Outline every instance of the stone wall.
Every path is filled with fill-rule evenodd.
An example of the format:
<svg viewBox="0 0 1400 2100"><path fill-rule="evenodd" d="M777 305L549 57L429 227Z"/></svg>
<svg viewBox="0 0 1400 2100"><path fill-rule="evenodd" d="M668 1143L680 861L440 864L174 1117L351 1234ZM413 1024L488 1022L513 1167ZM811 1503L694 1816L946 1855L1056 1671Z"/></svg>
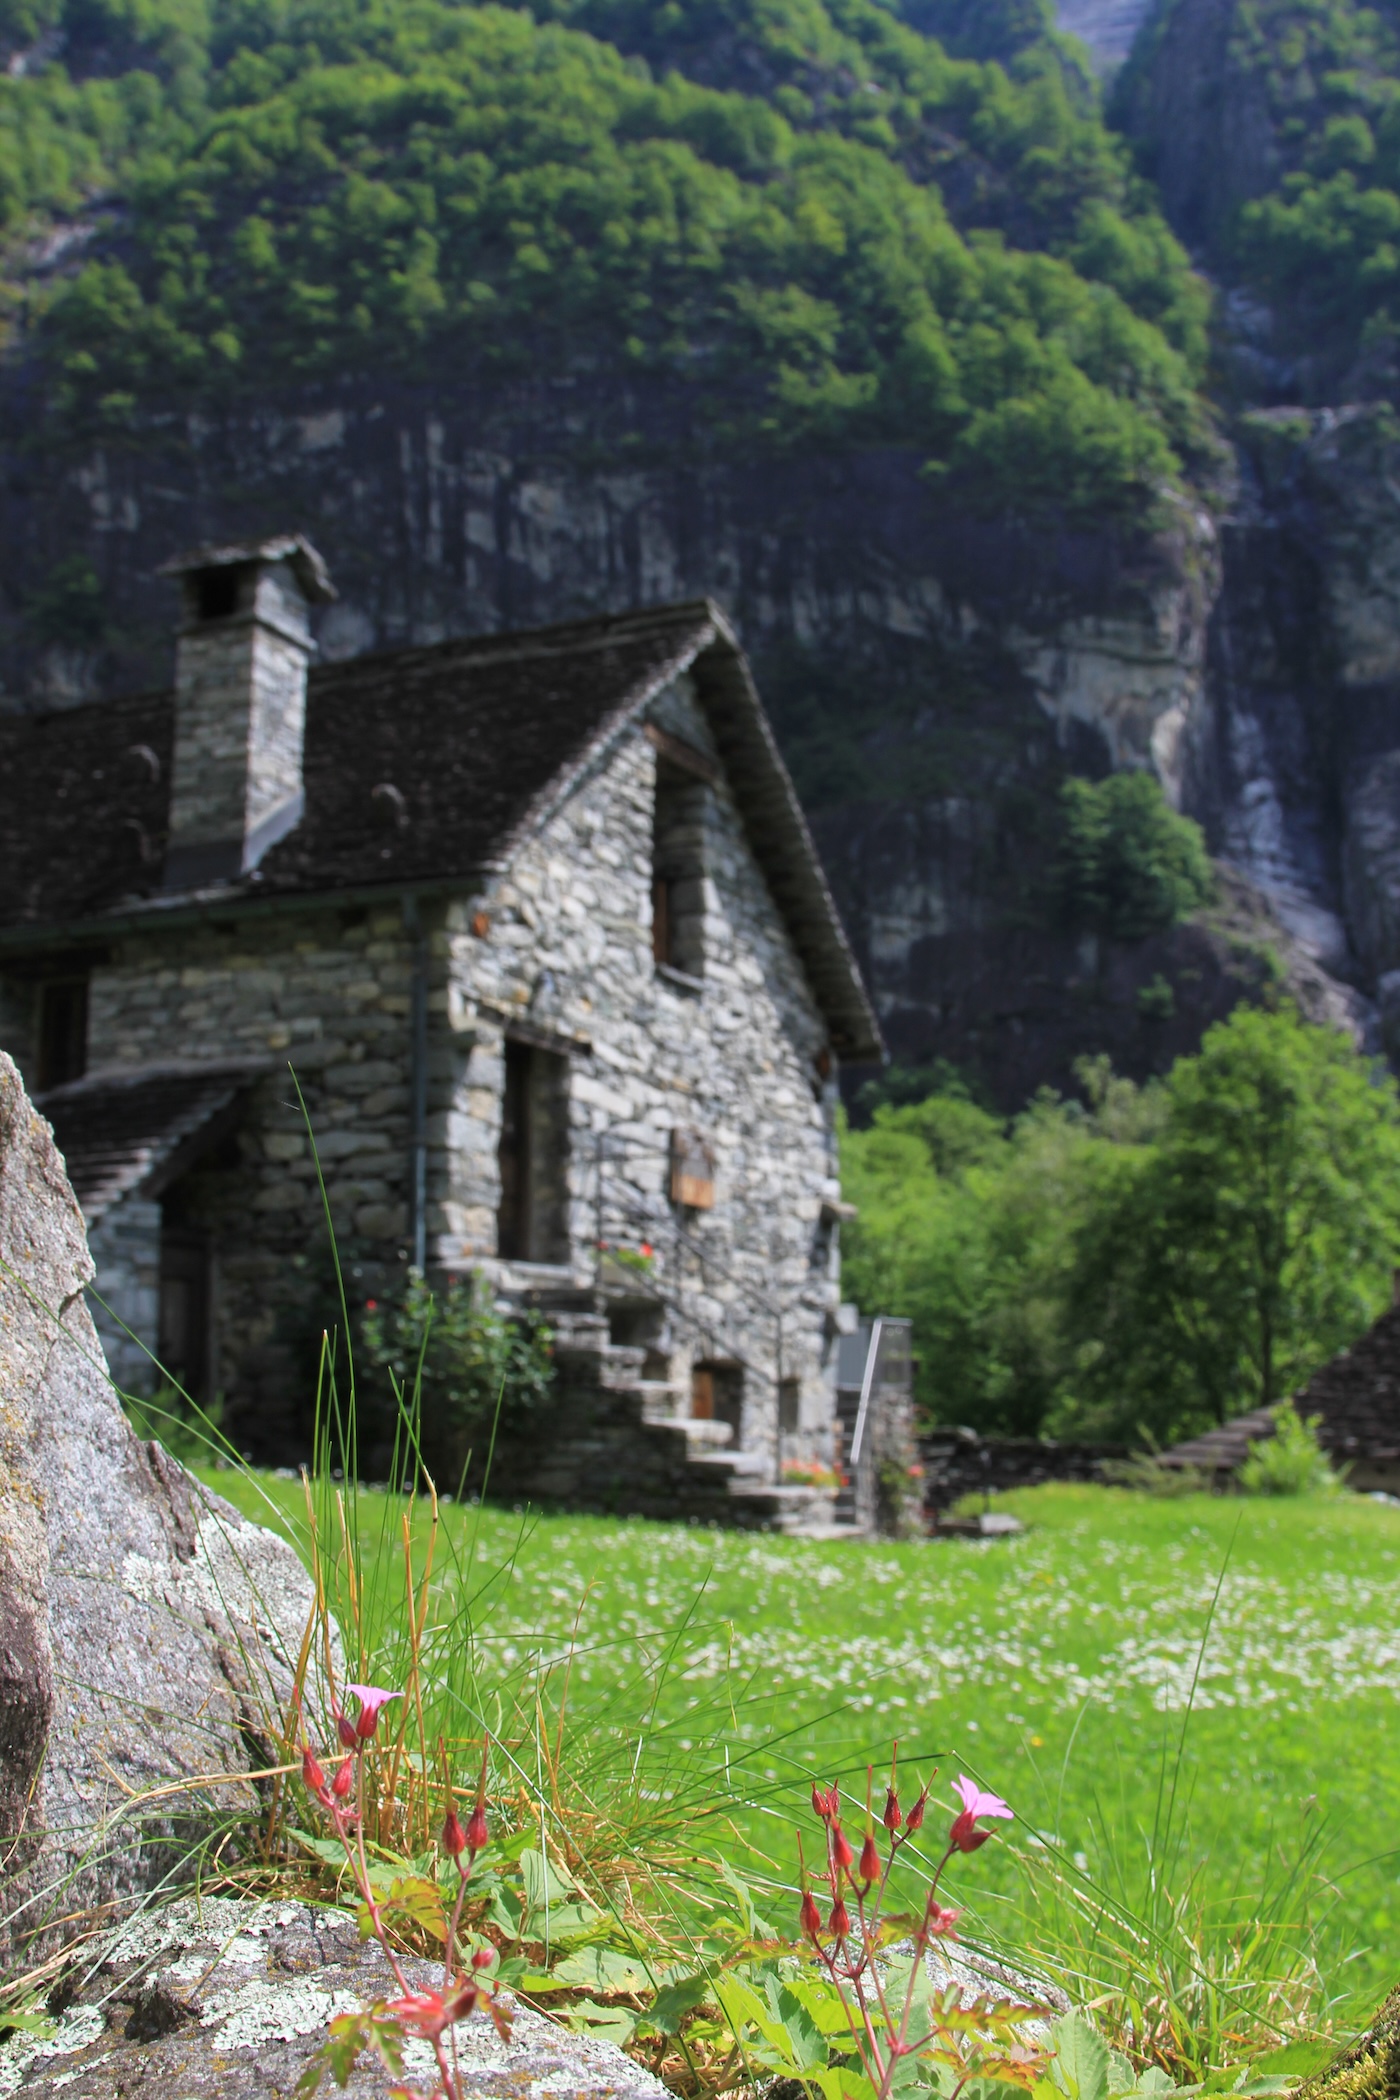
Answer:
<svg viewBox="0 0 1400 2100"><path fill-rule="evenodd" d="M88 1293L93 1319L115 1387L125 1394L150 1393L159 1380L152 1358L157 1353L159 1316L161 1205L135 1193L111 1209L89 1234L89 1247L97 1275L97 1291Z"/></svg>
<svg viewBox="0 0 1400 2100"><path fill-rule="evenodd" d="M775 1449L779 1376L800 1380L800 1437L825 1450L835 1397L828 1355L838 1293L839 1251L822 1206L838 1196L833 1084L816 1073L826 1032L723 784L704 790L700 977L656 968L651 953L652 829L657 760L650 742L633 730L480 895L448 913L451 1094L432 1132L438 1261L460 1270L493 1253L503 1042L512 1021L572 1049L567 1167L571 1260L591 1275L597 1242L654 1249L649 1283L672 1315L658 1347L683 1398L694 1361L738 1362L746 1368L742 1440L747 1449ZM714 1149L714 1207L679 1214L669 1200L671 1145L675 1130L696 1130ZM714 743L688 680L680 680L652 711L659 725L710 756Z"/></svg>
<svg viewBox="0 0 1400 2100"><path fill-rule="evenodd" d="M188 1059L262 1058L268 1070L253 1086L238 1138L198 1165L169 1195L187 1224L209 1228L216 1244L216 1353L233 1435L270 1458L290 1458L304 1442L316 1325L334 1314L325 1219L328 1204L352 1295L372 1296L403 1275L407 1260L406 1221L411 944L397 903L379 910L311 910L157 930L116 940L91 974L88 1070ZM93 1238L99 1288L145 1346L155 1352L157 1256L150 1205L137 1195L107 1213ZM153 1382L150 1359L95 1306L118 1383L140 1390ZM314 1157L297 1091L299 1084L317 1144Z"/></svg>
<svg viewBox="0 0 1400 2100"><path fill-rule="evenodd" d="M1129 1458L1129 1447L1119 1445L1058 1443L1051 1439L985 1438L968 1428L940 1427L919 1438L919 1452L924 1468L924 1508L930 1515L949 1510L966 1494L995 1493L1057 1481L1078 1482L1101 1481L1104 1462Z"/></svg>

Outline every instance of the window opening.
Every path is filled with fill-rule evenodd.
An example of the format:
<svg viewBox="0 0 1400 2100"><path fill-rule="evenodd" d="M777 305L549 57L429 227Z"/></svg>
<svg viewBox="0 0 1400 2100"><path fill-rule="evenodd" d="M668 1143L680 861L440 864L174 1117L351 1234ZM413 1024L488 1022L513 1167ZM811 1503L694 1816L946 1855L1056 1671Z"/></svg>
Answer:
<svg viewBox="0 0 1400 2100"><path fill-rule="evenodd" d="M568 1069L565 1057L508 1037L505 1047L501 1134L499 1146L500 1196L497 1245L502 1259L559 1263L568 1260Z"/></svg>
<svg viewBox="0 0 1400 2100"><path fill-rule="evenodd" d="M653 829L652 932L654 962L697 978L703 974L705 842L709 787L661 759L657 763Z"/></svg>
<svg viewBox="0 0 1400 2100"><path fill-rule="evenodd" d="M44 1091L82 1077L86 1069L88 1024L88 981L86 976L45 981L39 988L37 1060L37 1091Z"/></svg>

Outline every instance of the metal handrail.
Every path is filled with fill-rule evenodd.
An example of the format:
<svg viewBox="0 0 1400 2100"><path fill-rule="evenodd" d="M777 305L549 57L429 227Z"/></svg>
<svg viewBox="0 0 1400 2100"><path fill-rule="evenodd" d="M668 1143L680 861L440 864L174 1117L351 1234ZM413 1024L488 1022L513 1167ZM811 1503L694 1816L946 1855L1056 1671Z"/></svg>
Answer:
<svg viewBox="0 0 1400 2100"><path fill-rule="evenodd" d="M885 1321L883 1316L878 1316L873 1323L864 1371L860 1396L849 1456L849 1464L853 1473L859 1464Z"/></svg>

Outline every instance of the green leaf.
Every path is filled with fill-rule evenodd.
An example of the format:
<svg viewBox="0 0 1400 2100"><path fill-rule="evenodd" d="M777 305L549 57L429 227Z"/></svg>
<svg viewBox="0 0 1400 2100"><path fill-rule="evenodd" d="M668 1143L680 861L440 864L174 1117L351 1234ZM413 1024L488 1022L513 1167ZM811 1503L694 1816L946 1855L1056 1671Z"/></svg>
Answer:
<svg viewBox="0 0 1400 2100"><path fill-rule="evenodd" d="M631 2041L644 2016L624 2007L600 2005L583 1999L569 2006L566 2011L570 2024L580 2031L595 2034L624 2046Z"/></svg>
<svg viewBox="0 0 1400 2100"><path fill-rule="evenodd" d="M825 2100L875 2100L875 2092L871 2083L856 2066L840 2065L817 2070L810 2074L810 2083L815 2084Z"/></svg>
<svg viewBox="0 0 1400 2100"><path fill-rule="evenodd" d="M302 2100L309 2100L317 2091L326 2072L330 2072L338 2086L343 2089L348 2083L356 2062L370 2037L371 2017L366 2011L335 2016L329 2023L326 2040L304 2069L298 2081L297 2092Z"/></svg>
<svg viewBox="0 0 1400 2100"><path fill-rule="evenodd" d="M1051 2033L1055 2054L1052 2067L1055 2078L1070 2100L1108 2100L1110 2056L1106 2043L1080 2012L1072 2010L1053 2023Z"/></svg>
<svg viewBox="0 0 1400 2100"><path fill-rule="evenodd" d="M646 2026L667 2035L677 2034L686 2015L715 1994L709 1979L702 1975L681 1979L664 1985L642 2017Z"/></svg>
<svg viewBox="0 0 1400 2100"><path fill-rule="evenodd" d="M1256 2059L1249 2067L1249 2078L1277 2076L1305 2078L1324 2068L1335 2052L1333 2046L1324 2042L1295 2041L1282 2046Z"/></svg>
<svg viewBox="0 0 1400 2100"><path fill-rule="evenodd" d="M0 2014L0 2035L16 2031L47 2039L57 2032L57 2022L46 2013L14 2011Z"/></svg>
<svg viewBox="0 0 1400 2100"><path fill-rule="evenodd" d="M532 1847L522 1850L519 1862L527 1907L534 1910L570 1899L574 1896L574 1884L561 1879L543 1852L537 1848Z"/></svg>
<svg viewBox="0 0 1400 2100"><path fill-rule="evenodd" d="M637 1958L606 1946L593 1945L577 1949L556 1965L552 1973L557 1986L582 1987L597 1991L647 1991L654 1987L657 1977Z"/></svg>
<svg viewBox="0 0 1400 2100"><path fill-rule="evenodd" d="M403 2076L403 2032L397 2020L376 2008L369 2021L368 2040L391 2077L397 2078Z"/></svg>
<svg viewBox="0 0 1400 2100"><path fill-rule="evenodd" d="M1139 2089L1138 2075L1128 2058L1119 2051L1109 2049L1108 2089L1111 2096L1125 2095Z"/></svg>

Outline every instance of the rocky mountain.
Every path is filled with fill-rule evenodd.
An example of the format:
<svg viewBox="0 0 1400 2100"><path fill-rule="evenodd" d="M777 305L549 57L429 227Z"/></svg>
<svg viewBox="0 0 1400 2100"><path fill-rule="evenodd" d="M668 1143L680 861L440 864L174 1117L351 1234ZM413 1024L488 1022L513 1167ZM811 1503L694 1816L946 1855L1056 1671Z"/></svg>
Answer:
<svg viewBox="0 0 1400 2100"><path fill-rule="evenodd" d="M1179 133L1211 164L1252 14L1222 0L1067 1L1059 17L1109 70L1138 32L1113 94L1133 152L1106 127L1080 47L1056 40L1041 0L910 0L906 20L859 0L826 9L589 0L530 17L494 9L216 8L204 42L180 13L6 0L12 45L0 116L9 341L0 375L0 502L11 559L0 595L0 674L9 706L60 706L168 675L174 605L158 564L188 542L294 524L316 538L342 590L319 635L329 655L711 590L739 622L900 1059L965 1064L1008 1106L1097 1050L1136 1074L1161 1068L1235 1001L1285 978L1309 1006L1368 1026L1400 1003L1400 482L1376 304L1309 365L1276 280L1277 229L1240 248L1240 214L1307 169L1270 72L1265 146L1241 138L1238 192L1218 226L1172 158ZM1235 871L1209 917L1132 943L1085 935L1055 904L1059 783L1128 766L1151 768ZM1205 292L1155 210L1149 173L1220 293L1208 368Z"/></svg>

